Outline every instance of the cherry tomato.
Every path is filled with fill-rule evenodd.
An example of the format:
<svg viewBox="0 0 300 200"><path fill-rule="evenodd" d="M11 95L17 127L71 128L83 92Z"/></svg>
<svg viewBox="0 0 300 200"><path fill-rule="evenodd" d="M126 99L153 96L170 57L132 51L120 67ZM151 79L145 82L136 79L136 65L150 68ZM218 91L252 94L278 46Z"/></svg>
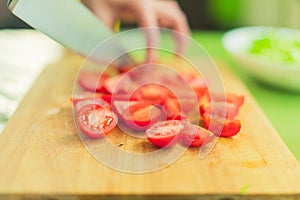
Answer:
<svg viewBox="0 0 300 200"><path fill-rule="evenodd" d="M108 109L111 110L111 108L110 104L109 104L102 99L100 98L96 99L91 99L83 100L74 105L76 109L77 110L78 110L87 105L96 105L102 108Z"/></svg>
<svg viewBox="0 0 300 200"><path fill-rule="evenodd" d="M212 132L197 125L189 124L191 123L186 123L183 130L181 134L181 138L183 143L188 146L195 147L199 147L206 144L210 142L214 139L214 136Z"/></svg>
<svg viewBox="0 0 300 200"><path fill-rule="evenodd" d="M174 96L172 92L168 89L158 84L148 84L139 88L134 92L132 96L136 99L146 101L150 101L159 104L163 104L164 100L169 97L173 97Z"/></svg>
<svg viewBox="0 0 300 200"><path fill-rule="evenodd" d="M107 134L115 128L118 122L118 119L116 115L110 110L101 107L101 106L93 104L89 104L82 107L81 107L77 113L77 123L80 130L87 136L91 138L100 138Z"/></svg>
<svg viewBox="0 0 300 200"><path fill-rule="evenodd" d="M178 137L184 127L183 122L178 120L168 120L166 121L158 122L145 131L145 134L148 140L154 145L158 147L162 147L171 146L175 144L178 140Z"/></svg>
<svg viewBox="0 0 300 200"><path fill-rule="evenodd" d="M133 98L135 97L130 96L127 94L103 94L101 98L105 101L110 104L113 104L114 101L135 101L138 99Z"/></svg>
<svg viewBox="0 0 300 200"><path fill-rule="evenodd" d="M208 94L209 102L211 98L216 102L224 102L224 101L235 104L238 108L239 107L244 103L244 96L235 94L233 93L220 94L218 93L211 93L213 94L209 95Z"/></svg>
<svg viewBox="0 0 300 200"><path fill-rule="evenodd" d="M150 104L147 102L137 102L130 105L126 108L124 110L122 114L122 118L127 125L131 128L137 130L145 130L155 123L158 122L161 117L162 114L160 108L159 108L154 105Z"/></svg>
<svg viewBox="0 0 300 200"><path fill-rule="evenodd" d="M204 114L203 117L204 123L206 128L213 132L216 136L225 137L231 137L235 135L240 131L241 127L241 121L236 119L230 119L224 118L217 116L213 116L208 114ZM218 132L221 130L221 133Z"/></svg>
<svg viewBox="0 0 300 200"><path fill-rule="evenodd" d="M185 118L185 114L182 112L180 104L178 100L174 98L166 98L163 104L163 108L165 109L167 117L167 120L175 119L176 120L181 120Z"/></svg>
<svg viewBox="0 0 300 200"><path fill-rule="evenodd" d="M125 94L130 93L131 89L134 85L129 75L126 75L121 74L105 79L105 81L103 83L103 87L108 93L113 94Z"/></svg>
<svg viewBox="0 0 300 200"><path fill-rule="evenodd" d="M104 90L103 85L105 81L108 77L108 75L104 74L95 73L91 72L86 72L86 71L84 72L80 72L79 77L79 85L84 89L88 91L95 92L104 92Z"/></svg>
<svg viewBox="0 0 300 200"><path fill-rule="evenodd" d="M206 113L210 115L216 115L221 117L224 116L227 118L231 119L235 117L238 114L239 108L236 104L228 102L217 102L213 103L206 103L200 106L200 112L201 116L202 116ZM214 113L211 112L213 111Z"/></svg>

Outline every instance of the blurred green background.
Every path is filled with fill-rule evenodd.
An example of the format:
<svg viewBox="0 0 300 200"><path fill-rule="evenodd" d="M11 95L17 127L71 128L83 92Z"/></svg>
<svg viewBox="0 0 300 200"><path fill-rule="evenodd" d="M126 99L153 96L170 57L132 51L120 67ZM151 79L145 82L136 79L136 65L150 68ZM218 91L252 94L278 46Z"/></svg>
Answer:
<svg viewBox="0 0 300 200"><path fill-rule="evenodd" d="M284 26L296 28L300 28L299 14L300 12L300 0L178 0L180 5L187 15L190 25L192 29L213 29L224 30L244 25L265 25ZM6 9L6 0L0 0L0 28L28 28L28 26L17 19Z"/></svg>

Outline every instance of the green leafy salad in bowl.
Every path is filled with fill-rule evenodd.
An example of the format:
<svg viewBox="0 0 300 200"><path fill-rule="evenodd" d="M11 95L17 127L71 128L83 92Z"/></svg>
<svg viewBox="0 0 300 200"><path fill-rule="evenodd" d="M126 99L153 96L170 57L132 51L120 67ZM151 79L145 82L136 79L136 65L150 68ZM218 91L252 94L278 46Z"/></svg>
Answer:
<svg viewBox="0 0 300 200"><path fill-rule="evenodd" d="M300 64L300 36L299 32L290 32L287 36L286 30L275 29L267 31L261 35L261 37L253 40L251 45L249 49L249 53L259 56L263 58L271 60L275 62L280 62L290 64Z"/></svg>
<svg viewBox="0 0 300 200"><path fill-rule="evenodd" d="M300 30L277 27L255 26L250 26L233 29L225 33L222 40L224 48L236 61L239 67L243 68L245 72L259 81L275 87L268 87L271 89L276 87L292 91L300 92Z"/></svg>

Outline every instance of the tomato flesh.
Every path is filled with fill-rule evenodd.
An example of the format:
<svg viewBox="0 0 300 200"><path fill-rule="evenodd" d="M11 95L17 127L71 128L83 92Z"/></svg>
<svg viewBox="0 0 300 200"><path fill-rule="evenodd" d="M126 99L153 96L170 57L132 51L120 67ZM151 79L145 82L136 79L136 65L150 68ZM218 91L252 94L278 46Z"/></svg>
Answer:
<svg viewBox="0 0 300 200"><path fill-rule="evenodd" d="M87 136L91 138L101 138L115 128L118 122L118 118L117 117L111 110L103 108L101 106L94 104L89 104L80 108L77 114L77 123L80 130Z"/></svg>
<svg viewBox="0 0 300 200"><path fill-rule="evenodd" d="M163 147L175 145L178 140L178 135L180 134L184 127L183 122L178 120L168 120L166 121L158 122L145 131L145 134L149 142L158 147L162 148Z"/></svg>
<svg viewBox="0 0 300 200"><path fill-rule="evenodd" d="M185 118L185 114L182 111L180 104L178 100L173 98L168 98L164 101L163 108L164 108L166 112L167 120L175 119L176 120L181 120Z"/></svg>
<svg viewBox="0 0 300 200"><path fill-rule="evenodd" d="M122 114L121 113L122 118L127 125L131 128L137 130L145 130L155 123L158 122L161 117L161 110L157 107L154 105L150 104L146 102L137 102L135 103L130 105L126 108L124 110Z"/></svg>
<svg viewBox="0 0 300 200"><path fill-rule="evenodd" d="M216 115L221 117L224 116L227 118L231 119L235 117L238 114L239 108L236 104L228 102L217 102L213 103L207 103L200 106L200 113L202 117L205 113L211 115Z"/></svg>
<svg viewBox="0 0 300 200"><path fill-rule="evenodd" d="M208 96L210 102L211 98L212 99L216 102L227 102L235 104L238 108L239 107L244 103L244 99L245 97L241 95L237 95L232 93L220 94L222 93L212 93L211 96Z"/></svg>
<svg viewBox="0 0 300 200"><path fill-rule="evenodd" d="M240 132L241 126L241 121L236 119L233 119L223 118L219 116L215 116L207 114L204 114L203 116L205 127L211 131L217 136L224 137L231 137L235 135Z"/></svg>
<svg viewBox="0 0 300 200"><path fill-rule="evenodd" d="M104 74L100 74L91 72L81 72L79 75L79 85L84 89L88 91L95 92L104 92L104 90L103 85L105 81L108 77L108 76Z"/></svg>
<svg viewBox="0 0 300 200"><path fill-rule="evenodd" d="M153 102L157 104L162 104L166 98L174 96L170 90L158 84L148 84L139 88L134 92L132 96L136 99L145 101L149 101Z"/></svg>
<svg viewBox="0 0 300 200"><path fill-rule="evenodd" d="M181 135L182 142L187 146L195 147L199 147L206 144L211 142L214 138L214 136L212 132L197 125L189 124L191 123L186 123L182 132Z"/></svg>

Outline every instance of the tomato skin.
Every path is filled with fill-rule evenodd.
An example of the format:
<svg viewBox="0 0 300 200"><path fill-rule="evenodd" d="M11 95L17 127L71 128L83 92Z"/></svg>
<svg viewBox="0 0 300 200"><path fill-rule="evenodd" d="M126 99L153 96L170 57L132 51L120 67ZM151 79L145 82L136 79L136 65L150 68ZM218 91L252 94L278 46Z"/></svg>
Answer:
<svg viewBox="0 0 300 200"><path fill-rule="evenodd" d="M166 121L158 122L145 131L145 134L149 142L156 146L161 148L166 147L170 147L174 145L178 142L179 138L180 135L184 127L183 122L178 120L168 120Z"/></svg>
<svg viewBox="0 0 300 200"><path fill-rule="evenodd" d="M206 103L201 105L200 108L200 113L202 117L205 113L210 115L214 114L213 115L221 116L219 117L225 116L225 118L226 118L232 119L238 114L239 108L236 104L228 102L217 102L213 103ZM213 111L214 113L211 112Z"/></svg>
<svg viewBox="0 0 300 200"><path fill-rule="evenodd" d="M236 119L229 119L225 118L223 123L223 118L218 116L213 116L208 114L204 114L203 117L204 123L206 128L213 132L216 136L223 137L231 137L239 133L240 129L241 129L241 121ZM221 128L221 133L218 133L216 132L220 130Z"/></svg>
<svg viewBox="0 0 300 200"><path fill-rule="evenodd" d="M197 125L191 124L186 122L183 130L181 134L181 139L184 145L185 144L186 146L195 147L199 147L209 143L214 139L214 136L212 132L208 130Z"/></svg>
<svg viewBox="0 0 300 200"><path fill-rule="evenodd" d="M133 94L133 98L143 101L150 101L157 104L161 104L162 105L165 99L170 97L174 97L174 94L168 89L158 84L151 83L151 84L144 85L136 90Z"/></svg>
<svg viewBox="0 0 300 200"><path fill-rule="evenodd" d="M105 82L109 75L96 73L84 71L79 73L79 78L78 82L80 86L84 89L88 91L95 92L105 92L105 90L103 87L104 82Z"/></svg>
<svg viewBox="0 0 300 200"><path fill-rule="evenodd" d="M128 91L131 91L131 88L134 88L134 84L132 80L129 75L121 74L115 76L107 78L103 83L103 87L106 91L107 93L112 94L120 95L121 94L126 94L131 93Z"/></svg>
<svg viewBox="0 0 300 200"><path fill-rule="evenodd" d="M77 123L79 128L87 137L97 139L97 138L101 138L103 137L115 128L118 122L118 119L116 115L110 110L101 107L101 106L94 104L89 104L80 108L77 113Z"/></svg>
<svg viewBox="0 0 300 200"><path fill-rule="evenodd" d="M238 107L240 107L244 102L245 97L241 95L239 95L232 93L221 94L217 93L212 93L211 95L207 94L208 95L207 97L209 102L210 102L212 98L215 102L226 102L235 104Z"/></svg>
<svg viewBox="0 0 300 200"><path fill-rule="evenodd" d="M155 123L159 121L162 116L162 112L160 108L154 105L150 102L144 101L115 101L113 104L113 109L117 114L125 123L128 127L134 130L145 130Z"/></svg>
<svg viewBox="0 0 300 200"><path fill-rule="evenodd" d="M185 114L182 112L180 104L178 100L174 98L168 98L164 101L163 105L163 109L164 108L166 112L167 120L171 120L173 119L178 120L182 120L186 118Z"/></svg>

